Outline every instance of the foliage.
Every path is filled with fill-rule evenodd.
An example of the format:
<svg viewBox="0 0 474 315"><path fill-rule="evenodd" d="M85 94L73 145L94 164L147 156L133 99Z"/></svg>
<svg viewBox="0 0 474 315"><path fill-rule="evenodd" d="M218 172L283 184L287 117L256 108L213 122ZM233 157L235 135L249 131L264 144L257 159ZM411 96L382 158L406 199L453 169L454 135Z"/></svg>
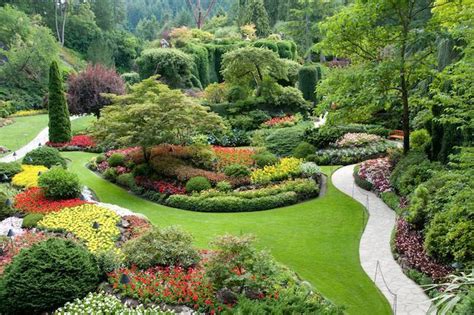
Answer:
<svg viewBox="0 0 474 315"><path fill-rule="evenodd" d="M416 130L411 133L410 141L410 145L412 149L417 150L424 150L429 144L430 146L431 139L429 134L427 130L425 129L419 129L421 130Z"/></svg>
<svg viewBox="0 0 474 315"><path fill-rule="evenodd" d="M42 190L46 198L54 200L58 200L71 199L79 197L81 193L81 185L79 179L77 175L66 170L60 167L54 167L40 176L38 182L39 186Z"/></svg>
<svg viewBox="0 0 474 315"><path fill-rule="evenodd" d="M207 102L211 104L217 104L225 102L227 98L228 89L225 83L212 83L205 88L204 93L204 97Z"/></svg>
<svg viewBox="0 0 474 315"><path fill-rule="evenodd" d="M371 191L373 188L373 184L366 180L362 178L359 174L360 169L360 165L356 165L354 168L353 174L354 180L356 185L366 190Z"/></svg>
<svg viewBox="0 0 474 315"><path fill-rule="evenodd" d="M381 137L374 135L363 133L346 133L340 138L336 141L335 146L340 148L349 147L358 147L365 146L369 144L371 144L382 141Z"/></svg>
<svg viewBox="0 0 474 315"><path fill-rule="evenodd" d="M289 115L291 116L275 117L274 117L266 121L262 124L265 127L273 127L271 128L277 127L275 128L282 127L289 127L294 125L302 118L295 115Z"/></svg>
<svg viewBox="0 0 474 315"><path fill-rule="evenodd" d="M279 159L276 155L272 153L267 151L264 151L253 155L253 160L254 158L256 165L261 168L262 168L268 165L273 165L277 163L278 163Z"/></svg>
<svg viewBox="0 0 474 315"><path fill-rule="evenodd" d="M244 8L240 9L244 12L239 12L240 16L239 23L241 25L246 25L253 24L255 28L255 32L258 37L265 37L270 34L270 30L269 19L268 14L265 8L263 0L249 0L244 2L246 3Z"/></svg>
<svg viewBox="0 0 474 315"><path fill-rule="evenodd" d="M341 136L345 133L337 127L327 126L323 126L320 128L310 128L306 130L304 134L304 138L310 143L314 145L315 147L320 149L328 147L332 143L336 142Z"/></svg>
<svg viewBox="0 0 474 315"><path fill-rule="evenodd" d="M315 91L317 83L321 80L321 70L319 66L313 65L305 65L299 70L298 75L298 88L302 91L304 99L310 101L314 103L316 100L316 96Z"/></svg>
<svg viewBox="0 0 474 315"><path fill-rule="evenodd" d="M280 93L279 92L275 101L275 107L283 112L288 112L293 113L298 112L306 114L311 108L310 104L303 98L303 94L295 87L288 86L282 88Z"/></svg>
<svg viewBox="0 0 474 315"><path fill-rule="evenodd" d="M107 161L110 167L124 166L125 162L125 155L120 153L114 153L108 157Z"/></svg>
<svg viewBox="0 0 474 315"><path fill-rule="evenodd" d="M87 68L76 75L69 76L67 84L68 86L68 99L69 111L73 114L93 114L98 117L100 117L100 110L111 102L100 94L105 93L110 93L120 95L125 94L125 83L115 70L106 68L98 63L94 65L89 65Z"/></svg>
<svg viewBox="0 0 474 315"><path fill-rule="evenodd" d="M198 192L209 189L211 188L211 184L207 178L200 176L196 176L198 177L193 177L187 181L186 186L186 191L190 193L193 192Z"/></svg>
<svg viewBox="0 0 474 315"><path fill-rule="evenodd" d="M390 207L390 208L398 213L400 209L401 198L395 193L392 191L385 191L380 194L380 196L384 203Z"/></svg>
<svg viewBox="0 0 474 315"><path fill-rule="evenodd" d="M94 257L83 247L69 240L55 239L53 238L34 245L27 249L20 252L6 269L0 284L0 293L3 302L0 307L6 312L30 313L50 311L73 299L82 297L87 293L95 289L99 283L98 270ZM23 298L28 295L28 299Z"/></svg>
<svg viewBox="0 0 474 315"><path fill-rule="evenodd" d="M37 187L32 187L20 193L15 196L14 201L15 208L23 212L28 213L46 213L58 211L64 208L74 207L87 203L80 199L56 200L51 200L46 198L41 188Z"/></svg>
<svg viewBox="0 0 474 315"><path fill-rule="evenodd" d="M230 165L235 164L240 164L245 166L250 167L254 164L254 157L253 159L254 150L250 149L238 148L229 148L214 146L213 151L217 158L216 167L219 171L220 170Z"/></svg>
<svg viewBox="0 0 474 315"><path fill-rule="evenodd" d="M23 219L22 224L22 228L30 229L36 227L38 222L44 217L44 215L40 213L29 213L31 214L27 214Z"/></svg>
<svg viewBox="0 0 474 315"><path fill-rule="evenodd" d="M38 186L38 179L41 173L48 171L47 167L39 165L35 166L36 165L22 165L22 171L14 176L11 183L15 186L29 188Z"/></svg>
<svg viewBox="0 0 474 315"><path fill-rule="evenodd" d="M200 105L194 100L186 96L180 90L171 90L166 86L156 81L156 77L151 77L131 87L129 94L122 96L112 96L112 105L106 107L101 118L95 126L94 136L100 142L109 146L123 146L138 145L144 148L163 143L184 143L196 134L202 134L204 130L208 132L223 127L222 119L214 113L209 113L207 108ZM148 161L149 156L145 154L145 160Z"/></svg>
<svg viewBox="0 0 474 315"><path fill-rule="evenodd" d="M172 183L161 180L154 181L145 177L139 176L135 178L135 181L138 186L153 190L162 194L169 195L182 194L186 194L186 189L180 184Z"/></svg>
<svg viewBox="0 0 474 315"><path fill-rule="evenodd" d="M380 194L391 190L390 183L390 171L392 166L388 158L379 158L381 159L368 160L361 163L359 168L358 175L360 178L369 182L376 193Z"/></svg>
<svg viewBox="0 0 474 315"><path fill-rule="evenodd" d="M276 275L278 271L276 264L268 253L263 251L258 251L253 244L254 238L251 236L239 236L226 235L217 238L212 244L218 249L215 255L211 256L206 265L206 274L217 289L227 288L231 288L241 294L246 290L253 292L257 295L260 293L266 293L271 290L273 285L276 281Z"/></svg>
<svg viewBox="0 0 474 315"><path fill-rule="evenodd" d="M221 181L216 184L216 189L221 192L228 192L232 191L232 185L227 181Z"/></svg>
<svg viewBox="0 0 474 315"><path fill-rule="evenodd" d="M226 166L224 170L224 173L226 176L239 178L240 177L248 177L250 174L251 173L249 168L247 166L239 164L231 164L227 166Z"/></svg>
<svg viewBox="0 0 474 315"><path fill-rule="evenodd" d="M88 249L94 253L98 253L102 251L115 250L115 241L118 237L120 232L117 226L120 217L111 210L92 204L85 204L78 206L64 209L58 212L49 213L38 223L38 227L51 230L57 230L71 232L80 239L84 241ZM99 226L95 229L96 224Z"/></svg>
<svg viewBox="0 0 474 315"><path fill-rule="evenodd" d="M287 79L287 69L284 62L280 60L277 54L267 49L254 47L242 47L226 53L222 61L222 73L227 83L231 85L235 85L250 86L254 84L259 88L265 79L268 79L270 75L272 80Z"/></svg>
<svg viewBox="0 0 474 315"><path fill-rule="evenodd" d="M14 176L22 171L21 165L17 162L0 162L0 182L6 182L11 180Z"/></svg>
<svg viewBox="0 0 474 315"><path fill-rule="evenodd" d="M143 271L133 269L119 269L110 274L109 281L112 285L115 291L119 293L123 296L138 298L139 301L144 302L165 303L171 305L179 304L186 305L199 312L205 312L209 311L214 313L218 310L222 310L222 306L218 308L212 284L206 279L203 268L184 268L176 266L170 267L156 267ZM120 280L125 274L130 280L130 284L121 284Z"/></svg>
<svg viewBox="0 0 474 315"><path fill-rule="evenodd" d="M125 306L118 298L113 295L101 292L97 293L90 292L87 296L81 299L76 299L72 302L68 302L63 306L55 311L55 315L77 314L91 312L95 314L110 312L115 314L142 315L168 315L168 312L162 312L159 306L145 307L143 305L139 305L133 308Z"/></svg>
<svg viewBox="0 0 474 315"><path fill-rule="evenodd" d="M49 115L49 141L54 142L67 142L71 140L71 125L65 96L63 91L62 80L59 71L58 65L56 61L51 62L49 77L48 109Z"/></svg>
<svg viewBox="0 0 474 315"><path fill-rule="evenodd" d="M60 153L57 149L45 146L43 146L28 152L25 156L23 160L24 164L33 165L42 165L50 168L53 166L60 166L65 167L66 163L65 159L61 157Z"/></svg>
<svg viewBox="0 0 474 315"><path fill-rule="evenodd" d="M125 256L125 263L130 266L136 266L142 270L157 266L178 266L186 268L196 265L200 259L198 253L192 244L193 238L190 234L175 226L160 229L158 228L153 228L141 236L130 241L124 244L123 249Z"/></svg>
<svg viewBox="0 0 474 315"><path fill-rule="evenodd" d="M375 158L385 155L389 149L393 147L393 144L382 142L377 144L373 144L363 147L348 148L338 149L325 149L319 150L313 155L307 157L307 161L312 161L320 165L345 165L357 163L368 159Z"/></svg>
<svg viewBox="0 0 474 315"><path fill-rule="evenodd" d="M277 164L273 165L266 166L262 169L254 170L251 174L251 179L253 183L269 183L273 181L278 181L286 179L293 176L297 176L301 174L301 168L302 160L297 158L283 158Z"/></svg>
<svg viewBox="0 0 474 315"><path fill-rule="evenodd" d="M5 237L0 239L0 248L2 248L3 252L2 256L0 256L0 275L2 275L6 266L11 263L11 262L16 255L18 255L21 250L29 247L37 243L45 240L49 238L47 235L41 232L26 231L12 239ZM1 288L0 290L0 297L1 295Z"/></svg>
<svg viewBox="0 0 474 315"><path fill-rule="evenodd" d="M316 149L312 144L302 141L304 142L300 142L293 150L293 156L297 158L306 158L308 155L313 154L315 153Z"/></svg>
<svg viewBox="0 0 474 315"><path fill-rule="evenodd" d="M300 142L304 140L305 125L296 125L296 126L271 130L264 137L264 144L267 149L271 152L278 155L285 156L290 155L294 149Z"/></svg>
<svg viewBox="0 0 474 315"><path fill-rule="evenodd" d="M319 166L316 163L312 162L306 162L301 165L301 169L303 176L310 177L314 177L321 174L321 170Z"/></svg>
<svg viewBox="0 0 474 315"><path fill-rule="evenodd" d="M402 255L403 261L411 267L421 271L434 279L439 279L444 277L451 272L450 268L442 265L433 260L426 252L423 247L423 240L421 234L412 228L403 218L399 218L396 225L395 246L397 252Z"/></svg>
<svg viewBox="0 0 474 315"><path fill-rule="evenodd" d="M159 74L162 81L172 88L188 88L194 86L191 79L191 70L193 66L193 60L189 55L177 49L163 48L155 48L144 50L141 55L136 61L139 68L139 72L142 79L148 78Z"/></svg>

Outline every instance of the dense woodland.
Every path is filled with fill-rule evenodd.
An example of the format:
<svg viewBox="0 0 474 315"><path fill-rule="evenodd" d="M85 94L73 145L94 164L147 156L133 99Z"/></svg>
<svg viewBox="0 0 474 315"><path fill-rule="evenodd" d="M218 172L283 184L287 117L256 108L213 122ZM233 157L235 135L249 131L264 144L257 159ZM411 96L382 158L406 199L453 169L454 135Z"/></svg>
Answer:
<svg viewBox="0 0 474 315"><path fill-rule="evenodd" d="M48 197L48 185L68 177L53 165L67 165L57 150L99 153L86 165L91 171L141 197L169 207L202 212L245 212L290 206L315 198L323 191L321 166L355 165L353 177L357 186L375 192L397 215L393 239L393 254L408 277L424 287L442 314L472 314L474 301L472 284L474 215L474 0L51 0L0 0L0 126L14 123L14 117L39 113L49 113L49 143L30 156L30 169L0 163L0 181L24 190L16 196L31 193L31 188L42 189L45 198L79 202L79 183L73 183L73 195ZM257 314L265 309L262 298L270 309L284 312L334 314L344 313L344 307L317 295L305 300L300 280L253 247L251 238L222 238L215 241L224 256L242 247L242 260L254 262L252 280L222 273L230 270L215 257L205 271L216 291L192 307L206 313L238 311ZM156 230L123 247L127 266L143 263L143 270L157 265L156 261L133 255L137 248L147 252L151 237L166 239L167 232L183 238L185 267L200 266L189 235L172 229L164 232ZM76 135L68 115L95 115L93 124ZM14 178L30 170L40 187L19 184L23 179ZM124 284L115 267L108 274L110 285ZM9 307L15 308L15 294L3 289L0 280L0 297L11 296ZM30 211L27 205L19 209L5 201L5 212ZM46 310L42 300L36 308L17 307L16 312ZM42 228L56 224L46 216L36 220ZM271 290L285 283L282 300ZM221 296L231 282L230 302ZM59 307L71 299L64 297L50 304ZM0 192L0 198L7 200L16 193ZM5 277L15 278L13 266Z"/></svg>

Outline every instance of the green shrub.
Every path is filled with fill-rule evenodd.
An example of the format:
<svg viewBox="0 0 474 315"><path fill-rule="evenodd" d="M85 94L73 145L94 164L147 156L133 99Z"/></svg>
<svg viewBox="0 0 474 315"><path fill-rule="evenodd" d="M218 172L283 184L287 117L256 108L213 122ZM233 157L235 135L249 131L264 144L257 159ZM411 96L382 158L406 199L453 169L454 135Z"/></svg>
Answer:
<svg viewBox="0 0 474 315"><path fill-rule="evenodd" d="M321 169L316 163L312 162L306 162L301 165L301 170L303 175L307 177L313 177L317 175L321 174Z"/></svg>
<svg viewBox="0 0 474 315"><path fill-rule="evenodd" d="M410 133L410 145L411 149L415 149L416 150L418 149L423 150L428 146L431 144L431 138L427 130L425 129L419 129L421 130L416 130Z"/></svg>
<svg viewBox="0 0 474 315"><path fill-rule="evenodd" d="M138 238L131 240L124 244L123 248L123 252L125 256L125 263L130 266L135 265L141 269L146 269L157 265L164 266L176 266L189 267L195 265L199 260L199 254L193 246L193 239L190 234L175 226L171 226L162 229L154 228Z"/></svg>
<svg viewBox="0 0 474 315"><path fill-rule="evenodd" d="M307 142L300 142L297 147L294 148L293 152L293 156L297 158L306 158L307 156L315 153L316 149L313 145Z"/></svg>
<svg viewBox="0 0 474 315"><path fill-rule="evenodd" d="M127 73L123 73L121 76L122 79L127 83L132 85L140 82L140 75L136 72L129 72Z"/></svg>
<svg viewBox="0 0 474 315"><path fill-rule="evenodd" d="M99 271L93 255L84 247L69 240L57 239L53 238L42 242L38 243L27 249L23 249L7 267L0 281L0 295L3 299L0 305L0 311L5 313L26 314L40 313L53 310L67 302L75 299L84 297L88 292L95 290L99 283Z"/></svg>
<svg viewBox="0 0 474 315"><path fill-rule="evenodd" d="M31 151L26 154L23 160L23 164L34 165L43 165L49 168L53 166L59 166L66 167L66 160L60 156L60 152L57 149L45 146L38 148Z"/></svg>
<svg viewBox="0 0 474 315"><path fill-rule="evenodd" d="M111 167L107 169L106 169L103 174L104 178L110 181L115 182L118 175L116 169L112 167Z"/></svg>
<svg viewBox="0 0 474 315"><path fill-rule="evenodd" d="M360 166L358 165L354 167L353 175L356 185L366 190L371 191L373 188L373 184L366 180L361 178L359 175Z"/></svg>
<svg viewBox="0 0 474 315"><path fill-rule="evenodd" d="M11 216L16 212L14 208L12 206L13 200L12 196L10 196L6 193L2 191L0 191L0 221Z"/></svg>
<svg viewBox="0 0 474 315"><path fill-rule="evenodd" d="M164 82L172 88L188 88L193 87L192 80L192 69L194 64L191 56L177 49L169 48L155 48L144 50L136 62L138 66L140 75L143 80L151 76L159 74Z"/></svg>
<svg viewBox="0 0 474 315"><path fill-rule="evenodd" d="M106 158L104 154L101 154L97 156L95 161L97 164L101 163L106 160Z"/></svg>
<svg viewBox="0 0 474 315"><path fill-rule="evenodd" d="M427 155L420 151L411 151L400 159L393 170L390 178L390 182L393 187L399 190L400 184L400 180L403 175L409 167L428 161Z"/></svg>
<svg viewBox="0 0 474 315"><path fill-rule="evenodd" d="M303 125L296 125L296 126L284 128L271 129L270 133L265 139L265 144L269 151L275 154L282 156L287 156L291 154L296 146L303 140L304 136L305 126Z"/></svg>
<svg viewBox="0 0 474 315"><path fill-rule="evenodd" d="M288 86L289 87L283 87L276 98L274 103L274 107L280 111L287 113L307 113L311 108L310 103L306 101L303 97L302 93L296 88Z"/></svg>
<svg viewBox="0 0 474 315"><path fill-rule="evenodd" d="M118 176L117 175L116 181L119 185L126 186L124 187L130 188L134 187L136 185L134 176L130 173L125 173L127 174L122 174Z"/></svg>
<svg viewBox="0 0 474 315"><path fill-rule="evenodd" d="M148 176L153 173L153 171L152 167L148 164L144 163L145 164L140 164L134 167L133 172L132 172L134 176Z"/></svg>
<svg viewBox="0 0 474 315"><path fill-rule="evenodd" d="M58 200L59 199L70 199L79 197L81 192L81 185L79 179L77 175L66 170L60 167L55 167L50 170L44 173L39 177L38 181L39 187L41 187L45 196L50 199Z"/></svg>
<svg viewBox="0 0 474 315"><path fill-rule="evenodd" d="M23 218L22 227L23 228L31 229L32 228L36 227L38 222L44 217L44 215L39 213L32 213L28 214Z"/></svg>
<svg viewBox="0 0 474 315"><path fill-rule="evenodd" d="M56 143L63 143L71 140L71 125L68 108L61 78L58 65L56 61L53 61L50 66L49 79L48 107L49 119L49 141ZM43 165L50 167L55 164L48 165L44 164Z"/></svg>
<svg viewBox="0 0 474 315"><path fill-rule="evenodd" d="M122 260L120 256L115 252L111 250L107 250L109 251L103 251L99 252L96 256L96 259L99 270L102 280L106 280L107 278L107 274L121 267L122 263Z"/></svg>
<svg viewBox="0 0 474 315"><path fill-rule="evenodd" d="M384 202L387 205L393 210L397 212L399 212L400 198L397 194L391 191L385 191L387 192L382 192L380 195L381 198Z"/></svg>
<svg viewBox="0 0 474 315"><path fill-rule="evenodd" d="M125 162L125 154L115 153L109 157L107 161L110 167L124 166Z"/></svg>
<svg viewBox="0 0 474 315"><path fill-rule="evenodd" d="M428 253L434 257L445 263L450 263L454 261L471 265L474 259L474 244L472 241L474 238L474 224L472 208L474 204L474 196L471 189L467 189L458 193L445 207L444 211L435 214L433 219L429 224L425 231L425 247Z"/></svg>
<svg viewBox="0 0 474 315"><path fill-rule="evenodd" d="M3 162L0 162L0 183L3 182L11 181L12 177L14 176L22 171L21 166L19 163L15 162L11 162L7 163Z"/></svg>
<svg viewBox="0 0 474 315"><path fill-rule="evenodd" d="M249 91L245 87L239 86L231 86L228 91L227 95L228 101L233 103L238 101L247 99L247 98L249 95Z"/></svg>
<svg viewBox="0 0 474 315"><path fill-rule="evenodd" d="M336 127L326 126L318 128L310 128L305 131L304 135L304 139L315 146L316 148L320 149L328 147L332 143L336 142L345 132Z"/></svg>
<svg viewBox="0 0 474 315"><path fill-rule="evenodd" d="M401 195L406 196L412 193L418 186L420 184L426 181L432 177L434 173L442 169L441 163L435 162L431 162L426 160L418 164L414 164L407 167L404 171L399 178L397 186L392 185L397 189Z"/></svg>
<svg viewBox="0 0 474 315"><path fill-rule="evenodd" d="M264 166L277 164L279 160L277 156L270 152L266 151L264 152L253 155L253 159L254 159L258 167L263 168Z"/></svg>
<svg viewBox="0 0 474 315"><path fill-rule="evenodd" d="M190 193L193 192L199 192L201 191L210 189L212 187L211 184L207 178L201 176L197 176L190 179L186 184L186 191Z"/></svg>
<svg viewBox="0 0 474 315"><path fill-rule="evenodd" d="M315 90L317 83L321 78L321 72L316 65L305 65L299 70L298 79L298 88L302 91L304 99L312 102L316 102L316 97Z"/></svg>
<svg viewBox="0 0 474 315"><path fill-rule="evenodd" d="M221 181L216 184L216 189L221 192L227 192L232 191L232 186L229 182L225 181Z"/></svg>
<svg viewBox="0 0 474 315"><path fill-rule="evenodd" d="M246 177L250 175L250 169L244 165L238 164L232 164L225 167L224 172L226 176L238 178L239 177Z"/></svg>

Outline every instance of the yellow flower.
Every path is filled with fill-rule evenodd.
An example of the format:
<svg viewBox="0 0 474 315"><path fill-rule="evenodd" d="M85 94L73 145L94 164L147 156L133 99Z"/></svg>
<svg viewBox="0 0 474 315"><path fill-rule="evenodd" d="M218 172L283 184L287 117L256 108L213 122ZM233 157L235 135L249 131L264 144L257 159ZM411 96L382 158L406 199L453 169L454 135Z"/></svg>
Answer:
<svg viewBox="0 0 474 315"><path fill-rule="evenodd" d="M10 117L16 117L29 116L42 114L46 114L47 112L47 111L42 109L40 110L24 110L18 111L11 115Z"/></svg>
<svg viewBox="0 0 474 315"><path fill-rule="evenodd" d="M277 181L286 179L292 176L296 176L301 174L301 165L303 161L300 159L294 158L285 158L281 159L279 163L275 165L266 166L262 169L258 169L252 172L251 177L251 181L254 183L263 184L268 183L273 181Z"/></svg>
<svg viewBox="0 0 474 315"><path fill-rule="evenodd" d="M65 208L61 211L48 214L38 223L39 227L52 230L64 230L73 233L75 236L84 241L89 250L94 253L111 250L119 254L119 249L115 247L115 242L118 238L120 234L117 224L120 218L116 213L108 209L92 204L85 204L80 206L69 208Z"/></svg>
<svg viewBox="0 0 474 315"><path fill-rule="evenodd" d="M22 171L14 176L11 183L15 186L29 188L38 186L38 182L39 174L47 171L48 169L47 167L39 165L22 165Z"/></svg>

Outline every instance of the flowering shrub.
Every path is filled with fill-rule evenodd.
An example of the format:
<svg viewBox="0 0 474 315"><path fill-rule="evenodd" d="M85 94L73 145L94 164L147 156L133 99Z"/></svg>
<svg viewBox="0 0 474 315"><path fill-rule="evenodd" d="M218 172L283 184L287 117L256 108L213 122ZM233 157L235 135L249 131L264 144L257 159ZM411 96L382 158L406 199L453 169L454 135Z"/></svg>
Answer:
<svg viewBox="0 0 474 315"><path fill-rule="evenodd" d="M321 169L316 163L312 162L306 162L301 165L301 170L303 175L310 177L317 175L321 173Z"/></svg>
<svg viewBox="0 0 474 315"><path fill-rule="evenodd" d="M47 167L40 165L22 165L22 171L14 176L11 183L15 186L24 187L29 188L38 186L38 179L40 174L49 170Z"/></svg>
<svg viewBox="0 0 474 315"><path fill-rule="evenodd" d="M378 159L368 160L362 163L361 163L358 174L362 179L367 181L372 184L373 188L377 193L381 193L391 191L390 180L390 171L392 166L390 160L387 158L380 158Z"/></svg>
<svg viewBox="0 0 474 315"><path fill-rule="evenodd" d="M258 169L252 172L251 177L252 183L261 184L270 183L268 182L283 180L288 178L292 176L296 176L301 174L301 165L303 160L295 158L282 158L278 164L265 166L263 169Z"/></svg>
<svg viewBox="0 0 474 315"><path fill-rule="evenodd" d="M342 148L345 147L358 147L377 142L379 142L383 139L381 137L376 135L364 133L346 133L335 143L336 147Z"/></svg>
<svg viewBox="0 0 474 315"><path fill-rule="evenodd" d="M91 252L96 253L102 251L113 250L117 250L115 246L115 242L120 233L117 224L120 218L116 213L108 209L92 204L86 204L71 208L66 208L59 212L51 213L47 215L38 223L38 227L54 230L65 230L72 233L84 241ZM98 227L94 228L96 222Z"/></svg>
<svg viewBox="0 0 474 315"><path fill-rule="evenodd" d="M255 151L251 149L247 149L224 147L214 146L213 150L217 158L216 169L223 170L227 166L234 164L238 164L248 166L250 167L254 165L255 161L252 156L255 154Z"/></svg>
<svg viewBox="0 0 474 315"><path fill-rule="evenodd" d="M181 182L185 182L194 177L201 176L206 178L213 183L216 183L228 179L226 175L221 173L216 172L208 171L190 166L186 165L182 165L176 167L170 171L169 175L174 176Z"/></svg>
<svg viewBox="0 0 474 315"><path fill-rule="evenodd" d="M128 156L131 154L133 154L141 151L141 147L137 147L139 146L135 147L131 147L122 149L111 150L106 152L105 155L108 158L112 155L116 153L122 154L126 156Z"/></svg>
<svg viewBox="0 0 474 315"><path fill-rule="evenodd" d="M110 169L109 163L105 160L97 164L97 170L102 173L106 171L109 167Z"/></svg>
<svg viewBox="0 0 474 315"><path fill-rule="evenodd" d="M161 311L159 306L154 306L146 307L141 304L132 308L125 305L116 297L105 293L90 293L81 300L77 299L73 302L69 302L62 308L56 310L54 314L58 315L75 314L105 314L128 315L169 315L174 314L174 312L166 311Z"/></svg>
<svg viewBox="0 0 474 315"><path fill-rule="evenodd" d="M452 271L447 267L437 263L429 256L427 254L423 246L423 239L421 233L412 228L408 222L402 218L397 219L395 242L395 247L398 253L401 254L403 259L409 267L417 269L435 279L443 278Z"/></svg>
<svg viewBox="0 0 474 315"><path fill-rule="evenodd" d="M37 187L32 187L16 195L14 204L16 209L20 210L27 213L46 213L55 212L60 210L64 208L73 207L88 203L78 198L73 199L59 200L51 200L46 198L43 193L41 189Z"/></svg>
<svg viewBox="0 0 474 315"><path fill-rule="evenodd" d="M72 302L68 302L62 307L58 309L53 313L56 315L83 314L104 314L127 315L163 315L174 314L171 312L162 312L158 306L146 307L146 308L142 305L132 308L125 306L117 297L102 292L96 293L90 292L87 296L81 299L77 299Z"/></svg>
<svg viewBox="0 0 474 315"><path fill-rule="evenodd" d="M143 218L133 215L128 215L123 217L122 218L122 219L127 221L130 225L125 228L125 239L132 239L142 235L144 233L152 227L152 226L149 221Z"/></svg>
<svg viewBox="0 0 474 315"><path fill-rule="evenodd" d="M46 145L57 148L73 147L74 148L95 148L96 146L94 139L87 135L77 135L72 137L71 141L63 143L59 143L47 142Z"/></svg>
<svg viewBox="0 0 474 315"><path fill-rule="evenodd" d="M169 195L178 194L185 194L186 192L185 188L181 185L168 182L161 180L153 180L149 178L143 176L139 176L135 178L135 180L137 185L144 188L156 191L160 193Z"/></svg>
<svg viewBox="0 0 474 315"><path fill-rule="evenodd" d="M157 303L163 303L171 305L186 305L200 312L208 312L211 314L222 310L215 298L215 293L212 285L205 277L205 273L203 269L199 267L186 269L179 267L155 267L144 271L140 271L135 268L128 269L124 268L115 271L109 274L109 281L112 285L115 291L119 293L123 296L132 297L136 297L140 301L151 301ZM121 275L126 275L131 281L127 284L120 284Z"/></svg>
<svg viewBox="0 0 474 315"><path fill-rule="evenodd" d="M27 248L38 242L45 240L50 237L41 232L37 232L25 231L25 233L17 236L11 241L7 239L0 240L0 247L3 252L0 256L0 275L3 274L4 269L12 260L23 248Z"/></svg>
<svg viewBox="0 0 474 315"><path fill-rule="evenodd" d="M287 127L292 126L297 122L301 119L300 118L294 115L289 115L291 116L277 117L272 118L269 120L265 121L262 125L262 126L267 127Z"/></svg>

